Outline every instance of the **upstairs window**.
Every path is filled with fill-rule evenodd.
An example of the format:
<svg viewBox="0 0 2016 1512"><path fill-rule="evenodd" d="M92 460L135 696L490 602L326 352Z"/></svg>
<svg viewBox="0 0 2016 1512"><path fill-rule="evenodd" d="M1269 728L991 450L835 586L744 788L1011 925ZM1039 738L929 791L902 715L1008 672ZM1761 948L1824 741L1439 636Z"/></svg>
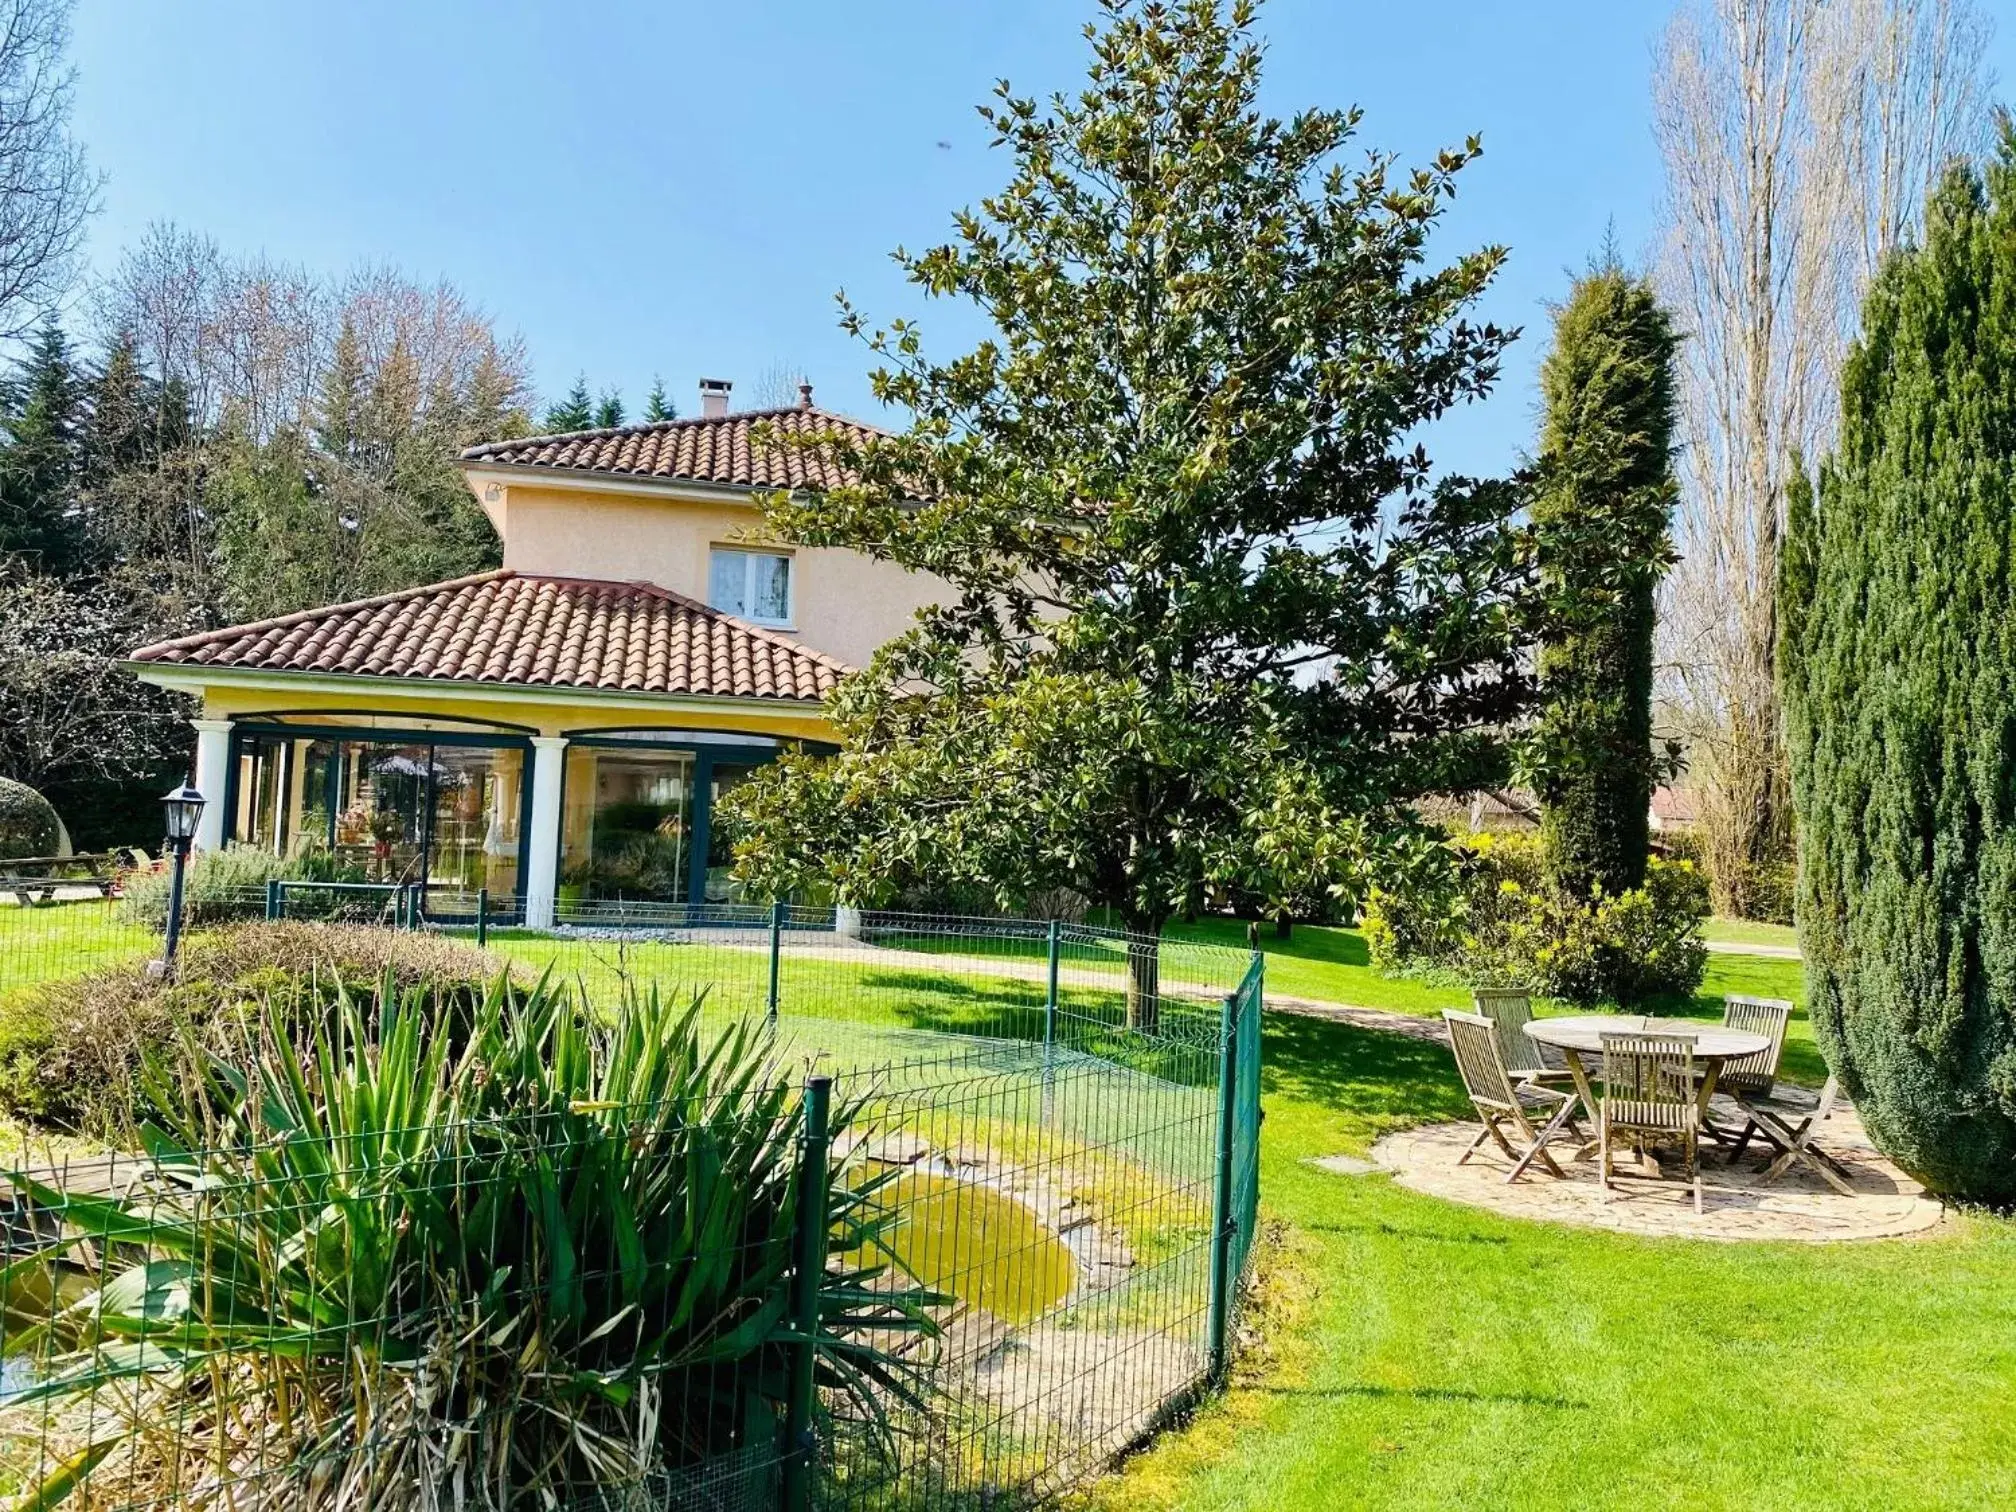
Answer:
<svg viewBox="0 0 2016 1512"><path fill-rule="evenodd" d="M709 601L713 608L761 624L788 627L792 621L792 558L787 554L713 547L710 562Z"/></svg>

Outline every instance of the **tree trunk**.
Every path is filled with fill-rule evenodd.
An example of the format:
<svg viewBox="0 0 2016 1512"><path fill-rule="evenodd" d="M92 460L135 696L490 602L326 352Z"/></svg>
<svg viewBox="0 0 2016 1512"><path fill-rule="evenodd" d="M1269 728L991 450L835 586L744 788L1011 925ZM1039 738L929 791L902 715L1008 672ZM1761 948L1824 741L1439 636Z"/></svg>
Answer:
<svg viewBox="0 0 2016 1512"><path fill-rule="evenodd" d="M1123 926L1127 932L1126 1020L1129 1027L1146 1034L1155 1034L1159 1028L1159 939L1166 916L1137 913L1130 910L1122 913Z"/></svg>
<svg viewBox="0 0 2016 1512"><path fill-rule="evenodd" d="M1290 917L1283 915L1276 918L1275 923L1275 938L1285 941L1292 938L1293 921Z"/></svg>

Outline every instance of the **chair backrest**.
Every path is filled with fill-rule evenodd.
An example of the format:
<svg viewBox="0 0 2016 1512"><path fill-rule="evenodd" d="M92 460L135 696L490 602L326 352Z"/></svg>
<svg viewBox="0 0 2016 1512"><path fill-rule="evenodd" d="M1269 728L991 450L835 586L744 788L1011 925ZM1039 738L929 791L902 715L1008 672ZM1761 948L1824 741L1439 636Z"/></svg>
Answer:
<svg viewBox="0 0 2016 1512"><path fill-rule="evenodd" d="M1471 991L1475 1013L1491 1021L1499 1040L1501 1058L1510 1072L1546 1070L1547 1066L1538 1045L1524 1034L1524 1026L1533 1018L1530 995L1522 989L1476 988Z"/></svg>
<svg viewBox="0 0 2016 1512"><path fill-rule="evenodd" d="M1601 1034L1604 1086L1601 1099L1603 1116L1609 1125L1652 1130L1694 1131L1699 1123L1693 1075L1694 1037L1689 1035L1637 1033Z"/></svg>
<svg viewBox="0 0 2016 1512"><path fill-rule="evenodd" d="M1444 1009L1444 1017L1458 1069L1473 1102L1512 1109L1519 1108L1517 1094L1500 1052L1498 1037L1492 1021L1480 1015Z"/></svg>
<svg viewBox="0 0 2016 1512"><path fill-rule="evenodd" d="M1793 1005L1786 1000L1730 995L1725 998L1723 1022L1725 1026L1762 1034L1771 1041L1767 1049L1726 1062L1718 1078L1718 1086L1734 1092L1758 1095L1768 1094L1774 1085Z"/></svg>

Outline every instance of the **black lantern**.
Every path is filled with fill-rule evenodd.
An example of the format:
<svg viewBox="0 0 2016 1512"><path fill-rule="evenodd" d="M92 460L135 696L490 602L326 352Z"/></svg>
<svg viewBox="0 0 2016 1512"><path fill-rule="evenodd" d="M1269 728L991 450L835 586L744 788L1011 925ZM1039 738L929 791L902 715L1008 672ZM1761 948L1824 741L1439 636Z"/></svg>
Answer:
<svg viewBox="0 0 2016 1512"><path fill-rule="evenodd" d="M186 851L197 831L206 800L202 794L186 782L164 796L163 801L166 817L166 835L178 851Z"/></svg>
<svg viewBox="0 0 2016 1512"><path fill-rule="evenodd" d="M173 851L173 867L164 946L163 971L169 978L173 976L182 920L185 869L188 856L206 801L202 794L186 782L163 797L167 836Z"/></svg>

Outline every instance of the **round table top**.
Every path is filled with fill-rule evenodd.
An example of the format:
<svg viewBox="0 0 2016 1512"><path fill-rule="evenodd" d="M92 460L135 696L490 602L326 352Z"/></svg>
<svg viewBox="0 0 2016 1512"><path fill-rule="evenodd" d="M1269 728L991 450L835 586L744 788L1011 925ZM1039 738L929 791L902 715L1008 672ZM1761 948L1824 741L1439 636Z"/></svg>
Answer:
<svg viewBox="0 0 2016 1512"><path fill-rule="evenodd" d="M1600 1053L1602 1034L1641 1033L1683 1035L1693 1039L1696 1059L1720 1061L1768 1051L1771 1041L1757 1032L1691 1020L1621 1015L1565 1015L1531 1020L1522 1027L1527 1036L1540 1043L1578 1052Z"/></svg>

